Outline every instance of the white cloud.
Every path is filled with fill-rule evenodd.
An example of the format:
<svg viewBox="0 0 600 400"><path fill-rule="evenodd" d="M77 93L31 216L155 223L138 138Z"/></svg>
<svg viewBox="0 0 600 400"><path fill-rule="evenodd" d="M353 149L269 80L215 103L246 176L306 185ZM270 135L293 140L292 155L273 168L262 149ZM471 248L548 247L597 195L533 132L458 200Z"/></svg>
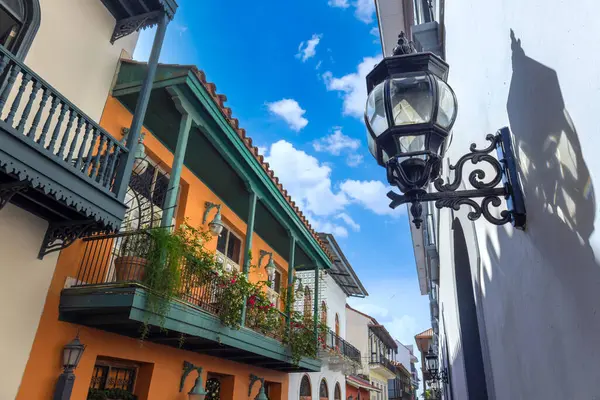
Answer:
<svg viewBox="0 0 600 400"><path fill-rule="evenodd" d="M356 18L365 23L371 23L373 20L373 15L375 12L375 0L358 0L353 4L356 8L355 13Z"/></svg>
<svg viewBox="0 0 600 400"><path fill-rule="evenodd" d="M348 1L349 0L329 0L328 3L328 5L332 7L343 8L348 8L350 5Z"/></svg>
<svg viewBox="0 0 600 400"><path fill-rule="evenodd" d="M265 155L267 151L267 147L263 146L256 146L259 154L261 155Z"/></svg>
<svg viewBox="0 0 600 400"><path fill-rule="evenodd" d="M292 129L297 132L304 128L308 124L308 120L302 116L307 112L302 109L296 100L292 99L283 99L278 101L267 104L269 111L283 119L288 125Z"/></svg>
<svg viewBox="0 0 600 400"><path fill-rule="evenodd" d="M353 231L358 232L360 231L360 225L353 220L347 213L341 213L336 216L337 219L340 219L344 221Z"/></svg>
<svg viewBox="0 0 600 400"><path fill-rule="evenodd" d="M389 200L386 195L391 188L385 185L380 181L373 180L369 181L345 180L340 186L342 192L352 201L357 203L379 215L384 215L397 216L402 213L405 208L401 207L395 210L389 208Z"/></svg>
<svg viewBox="0 0 600 400"><path fill-rule="evenodd" d="M322 64L322 60L319 60L315 67L316 70L319 70Z"/></svg>
<svg viewBox="0 0 600 400"><path fill-rule="evenodd" d="M316 48L320 41L323 34L313 34L311 38L307 41L302 41L298 48L298 52L295 57L300 59L304 62L316 55Z"/></svg>
<svg viewBox="0 0 600 400"><path fill-rule="evenodd" d="M313 147L315 151L329 153L333 155L339 155L344 150L357 150L360 146L360 140L351 138L343 134L341 128L337 127L331 135L322 138L313 142Z"/></svg>
<svg viewBox="0 0 600 400"><path fill-rule="evenodd" d="M341 237L345 238L348 237L348 230L344 227L336 224L329 221L320 221L314 218L310 219L311 224L316 231L320 232L333 234L336 237Z"/></svg>
<svg viewBox="0 0 600 400"><path fill-rule="evenodd" d="M378 39L380 36L380 34L378 26L371 27L370 34L377 37Z"/></svg>
<svg viewBox="0 0 600 400"><path fill-rule="evenodd" d="M363 161L363 155L354 153L355 154L350 154L348 155L346 160L346 164L351 167L356 167L362 163Z"/></svg>
<svg viewBox="0 0 600 400"><path fill-rule="evenodd" d="M365 106L367 97L367 93L365 80L366 76L381 59L381 55L376 57L365 57L357 67L357 71L343 76L339 78L333 77L332 73L328 71L322 75L328 91L338 91L342 92L343 100L343 114L353 116L362 119L364 114Z"/></svg>
<svg viewBox="0 0 600 400"><path fill-rule="evenodd" d="M281 140L271 145L266 160L294 200L304 212L319 216L326 216L341 211L348 203L346 196L343 192L334 193L331 180L331 168L321 163L314 157L303 151L297 149L289 142Z"/></svg>
<svg viewBox="0 0 600 400"><path fill-rule="evenodd" d="M373 15L375 12L375 0L356 0L351 3L347 0L329 0L328 5L332 7L341 8L345 9L350 7L351 4L355 9L354 14L356 18L363 22L367 23L371 23L373 20Z"/></svg>

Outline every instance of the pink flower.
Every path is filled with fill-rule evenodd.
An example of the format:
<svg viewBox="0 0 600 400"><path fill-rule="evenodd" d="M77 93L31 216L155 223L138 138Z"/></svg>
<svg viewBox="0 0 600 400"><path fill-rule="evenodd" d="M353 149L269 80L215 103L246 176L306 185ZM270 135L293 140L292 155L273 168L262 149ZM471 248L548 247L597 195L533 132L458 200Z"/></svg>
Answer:
<svg viewBox="0 0 600 400"><path fill-rule="evenodd" d="M273 308L275 306L274 303L270 303L269 307Z"/></svg>
<svg viewBox="0 0 600 400"><path fill-rule="evenodd" d="M236 282L236 278L234 278L236 277L232 278L230 283L233 284L237 283Z"/></svg>

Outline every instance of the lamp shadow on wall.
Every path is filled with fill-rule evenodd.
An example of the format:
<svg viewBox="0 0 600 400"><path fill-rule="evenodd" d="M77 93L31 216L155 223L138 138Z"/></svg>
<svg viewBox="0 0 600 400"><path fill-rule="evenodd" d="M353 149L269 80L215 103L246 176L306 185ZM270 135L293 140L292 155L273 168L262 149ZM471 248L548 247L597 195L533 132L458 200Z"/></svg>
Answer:
<svg viewBox="0 0 600 400"><path fill-rule="evenodd" d="M514 139L526 199L527 229L524 233L499 228L497 238L488 235L485 245L492 263L482 274L485 290L486 328L492 348L490 352L496 382L497 398L575 398L595 398L600 374L586 361L600 358L600 335L591 333L600 331L600 282L600 269L590 243L596 212L596 205L591 177L583 155L577 130L566 108L556 71L527 56L520 41L511 29L512 75L507 103L507 111ZM510 387L500 386L512 379Z"/></svg>

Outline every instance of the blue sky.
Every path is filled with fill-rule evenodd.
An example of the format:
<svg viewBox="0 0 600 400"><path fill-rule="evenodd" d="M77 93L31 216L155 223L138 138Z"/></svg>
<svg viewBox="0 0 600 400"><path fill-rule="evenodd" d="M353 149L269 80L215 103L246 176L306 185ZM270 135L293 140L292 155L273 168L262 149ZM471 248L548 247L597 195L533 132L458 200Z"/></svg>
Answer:
<svg viewBox="0 0 600 400"><path fill-rule="evenodd" d="M393 211L387 207L385 171L375 163L366 146L366 132L362 118L366 94L364 77L381 57L373 0L233 1L224 3L220 0L177 0L180 6L175 19L169 26L161 57L162 63L195 64L206 73L207 79L217 85L217 91L228 96L227 104L266 157L277 175L316 229L333 233L370 294L366 299L350 300L351 305L372 315L403 343L414 344L414 335L430 327L427 297L419 294L414 258L405 209ZM135 55L136 59L147 60L154 32L148 29L142 33Z"/></svg>

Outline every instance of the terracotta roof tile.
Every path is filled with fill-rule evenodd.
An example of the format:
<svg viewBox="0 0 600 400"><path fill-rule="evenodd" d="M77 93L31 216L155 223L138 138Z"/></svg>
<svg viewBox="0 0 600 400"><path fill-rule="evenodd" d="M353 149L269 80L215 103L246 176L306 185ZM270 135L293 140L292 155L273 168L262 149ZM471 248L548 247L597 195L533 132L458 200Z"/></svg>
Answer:
<svg viewBox="0 0 600 400"><path fill-rule="evenodd" d="M431 328L428 329L416 335L415 334L415 338L432 338L433 336L433 329Z"/></svg>

